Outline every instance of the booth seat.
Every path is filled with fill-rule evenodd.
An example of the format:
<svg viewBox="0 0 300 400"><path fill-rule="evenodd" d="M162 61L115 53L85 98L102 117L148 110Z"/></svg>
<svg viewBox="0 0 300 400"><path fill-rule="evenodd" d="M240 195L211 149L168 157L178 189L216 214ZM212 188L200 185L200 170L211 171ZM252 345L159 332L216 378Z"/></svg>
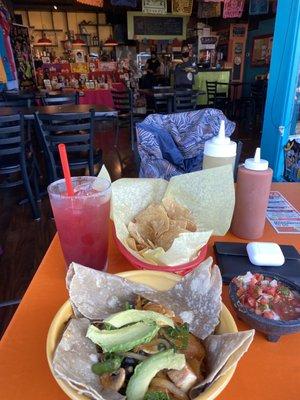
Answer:
<svg viewBox="0 0 300 400"><path fill-rule="evenodd" d="M202 167L204 144L205 142L218 134L220 126L221 120L225 120L225 128L226 136L231 136L235 128L235 123L227 119L221 110L210 108L200 110L181 113L163 115L159 114L153 114L146 117L144 121L136 125L137 137L137 146L140 159L140 165L139 176L149 178L163 178L168 180L173 176L189 172L200 170Z"/></svg>

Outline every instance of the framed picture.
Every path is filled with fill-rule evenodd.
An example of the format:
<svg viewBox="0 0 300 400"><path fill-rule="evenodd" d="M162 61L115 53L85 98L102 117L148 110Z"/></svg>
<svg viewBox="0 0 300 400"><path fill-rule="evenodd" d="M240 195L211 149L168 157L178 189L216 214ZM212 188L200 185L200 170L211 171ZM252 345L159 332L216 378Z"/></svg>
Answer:
<svg viewBox="0 0 300 400"><path fill-rule="evenodd" d="M268 66L270 63L271 54L273 41L273 36L271 35L261 35L263 36L258 36L253 38L253 41L251 57L251 66L255 67L256 66Z"/></svg>
<svg viewBox="0 0 300 400"><path fill-rule="evenodd" d="M80 49L76 49L78 50L74 50L75 56L75 63L84 63L85 61L85 52L82 50Z"/></svg>

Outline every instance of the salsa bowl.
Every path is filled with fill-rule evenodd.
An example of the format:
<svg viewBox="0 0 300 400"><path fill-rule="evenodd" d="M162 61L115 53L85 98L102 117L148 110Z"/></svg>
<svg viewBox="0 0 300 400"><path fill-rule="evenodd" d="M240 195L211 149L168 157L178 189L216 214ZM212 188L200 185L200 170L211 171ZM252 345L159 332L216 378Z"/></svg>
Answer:
<svg viewBox="0 0 300 400"><path fill-rule="evenodd" d="M246 322L249 326L266 335L267 340L273 342L277 342L282 335L300 332L300 319L290 320L289 321L269 319L257 314L248 307L242 304L237 295L237 286L233 280L229 283L229 296L238 318ZM264 276L270 278L275 279L289 288L294 291L300 293L300 286L297 285L282 277L278 275L263 273Z"/></svg>

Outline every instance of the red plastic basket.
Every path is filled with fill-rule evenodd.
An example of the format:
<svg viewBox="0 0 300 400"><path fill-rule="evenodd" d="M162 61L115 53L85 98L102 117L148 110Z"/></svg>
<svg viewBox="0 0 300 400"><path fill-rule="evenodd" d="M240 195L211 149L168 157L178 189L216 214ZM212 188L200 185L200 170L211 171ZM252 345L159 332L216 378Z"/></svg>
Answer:
<svg viewBox="0 0 300 400"><path fill-rule="evenodd" d="M200 264L206 258L207 250L207 244L200 250L198 256L193 260L187 263L176 266L154 265L140 260L130 253L126 248L119 240L116 236L115 229L113 229L113 236L116 244L119 250L126 259L137 269L154 270L167 272L176 273L183 276L190 272Z"/></svg>

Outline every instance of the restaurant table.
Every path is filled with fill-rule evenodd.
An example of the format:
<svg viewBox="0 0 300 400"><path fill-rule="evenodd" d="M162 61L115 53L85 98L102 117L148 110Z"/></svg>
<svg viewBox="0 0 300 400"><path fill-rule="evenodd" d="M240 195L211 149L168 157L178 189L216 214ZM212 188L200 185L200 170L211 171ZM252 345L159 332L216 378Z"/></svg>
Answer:
<svg viewBox="0 0 300 400"><path fill-rule="evenodd" d="M68 297L65 287L66 267L57 235L56 235L5 333L0 344L0 398L4 400L67 400L66 396L56 383L48 367L46 356L46 339L48 330L52 320L58 310ZM263 335L257 332L251 346L239 363L231 381L218 398L224 400L300 400L300 333L281 337L277 343L268 342ZM110 235L109 260L109 272L114 273L134 269L129 263L119 252ZM294 245L299 251L300 241L300 235L277 234L267 221L262 241L272 241L282 244ZM279 190L296 209L300 209L300 183L283 183L272 185L272 190ZM230 310L235 318L239 330L245 330L250 328L246 324L236 319L234 312L229 302L227 287L223 286L223 301ZM214 237L210 238L208 254L213 255L212 244L216 241L227 241L242 242L242 240L229 233L222 237Z"/></svg>
<svg viewBox="0 0 300 400"><path fill-rule="evenodd" d="M22 107L0 107L0 116L11 115L21 112L24 116L24 120L33 120L35 112L50 114L65 113L72 113L76 114L89 112L91 109L95 110L95 118L114 117L118 115L117 111L110 107L103 105L88 104L90 105L56 105L44 106Z"/></svg>
<svg viewBox="0 0 300 400"><path fill-rule="evenodd" d="M79 103L81 104L85 104L104 105L108 107L114 108L114 104L111 89L106 89L99 88L95 89L85 89L81 90L82 94L79 99ZM113 89L119 91L123 90L127 87L122 83L113 83L112 86Z"/></svg>

